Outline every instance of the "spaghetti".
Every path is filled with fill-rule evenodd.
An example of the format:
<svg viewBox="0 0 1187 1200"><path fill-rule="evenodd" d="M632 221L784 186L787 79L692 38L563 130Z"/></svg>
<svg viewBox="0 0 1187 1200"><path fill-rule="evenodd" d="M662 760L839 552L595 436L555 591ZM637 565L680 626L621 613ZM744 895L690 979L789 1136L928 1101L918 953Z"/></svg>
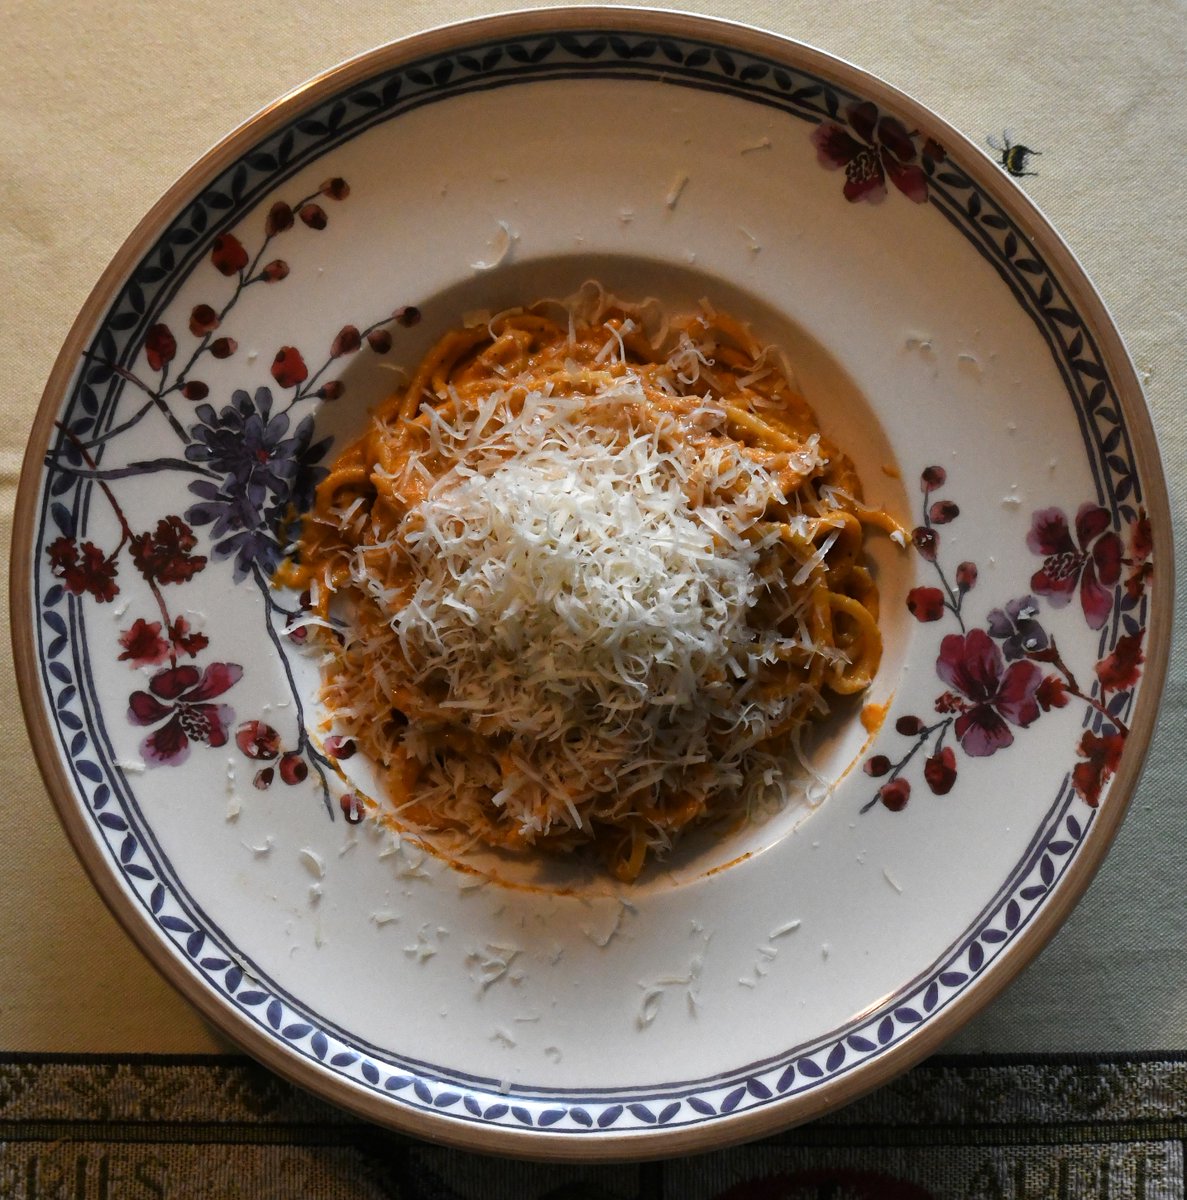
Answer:
<svg viewBox="0 0 1187 1200"><path fill-rule="evenodd" d="M713 817L733 817L786 784L804 726L828 713L829 699L865 690L881 659L876 586L863 559L864 526L898 528L885 513L865 507L852 463L825 439L778 356L734 319L709 307L670 321L653 306L628 306L588 288L573 302L512 311L445 335L424 359L409 386L374 413L367 431L343 452L322 484L280 582L309 589L312 624L325 651L323 696L334 732L350 737L384 771L390 811L401 826L512 850L596 848L614 875L629 882L685 828Z"/></svg>

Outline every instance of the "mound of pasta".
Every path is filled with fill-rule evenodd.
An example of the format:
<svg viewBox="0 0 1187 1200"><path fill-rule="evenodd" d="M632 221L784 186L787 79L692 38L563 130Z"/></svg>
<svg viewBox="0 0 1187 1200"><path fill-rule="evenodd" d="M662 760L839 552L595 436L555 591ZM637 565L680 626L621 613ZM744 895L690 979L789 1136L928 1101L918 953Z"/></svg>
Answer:
<svg viewBox="0 0 1187 1200"><path fill-rule="evenodd" d="M308 588L323 659L327 728L352 739L382 770L388 789L382 805L402 827L515 851L595 849L616 877L630 882L686 828L714 818L734 820L802 772L799 738L806 725L827 715L831 698L865 690L880 662L876 586L863 560L864 525L895 528L884 514L866 507L850 460L824 438L777 352L759 345L744 326L705 303L690 316L667 318L653 305L628 306L588 288L574 301L508 312L447 334L426 357L408 387L375 412L365 434L343 451L319 489L281 581Z"/></svg>

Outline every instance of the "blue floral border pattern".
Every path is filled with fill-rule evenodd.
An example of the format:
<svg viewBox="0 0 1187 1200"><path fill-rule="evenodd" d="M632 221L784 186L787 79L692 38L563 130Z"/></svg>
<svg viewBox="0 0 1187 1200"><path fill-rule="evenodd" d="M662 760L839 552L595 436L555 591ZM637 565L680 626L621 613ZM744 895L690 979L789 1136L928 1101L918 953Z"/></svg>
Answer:
<svg viewBox="0 0 1187 1200"><path fill-rule="evenodd" d="M112 862L161 934L205 985L263 1033L363 1090L394 1098L411 1108L490 1126L575 1134L686 1126L743 1113L817 1088L903 1041L946 1007L1029 925L1074 859L1094 817L1066 782L1021 863L957 945L883 1008L824 1039L719 1077L623 1091L595 1091L579 1096L534 1089L501 1094L497 1081L454 1075L430 1064L392 1060L311 1014L239 958L173 877L112 760L112 754L90 686L78 599L56 583L37 596L44 685L53 709L66 762ZM548 79L621 78L720 91L776 110L805 123L839 122L859 98L815 76L771 60L700 41L597 30L536 35L475 45L399 67L324 101L253 147L184 207L132 272L96 333L61 418L66 430L110 429L125 386L117 368L130 366L151 325L216 238L262 197L328 149L408 110L469 91ZM1117 527L1137 520L1142 490L1120 405L1092 336L1062 286L1009 216L949 157L927 164L927 198L996 269L1049 344L1079 419L1099 495ZM93 484L49 468L38 545L56 528L64 537L85 529ZM1122 626L1117 613L1101 633L1101 653L1116 643Z"/></svg>

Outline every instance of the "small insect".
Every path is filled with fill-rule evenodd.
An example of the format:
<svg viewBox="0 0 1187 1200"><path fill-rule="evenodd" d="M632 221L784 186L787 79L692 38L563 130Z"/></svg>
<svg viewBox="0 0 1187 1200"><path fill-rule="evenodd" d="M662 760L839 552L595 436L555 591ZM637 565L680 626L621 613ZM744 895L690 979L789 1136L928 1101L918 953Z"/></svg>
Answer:
<svg viewBox="0 0 1187 1200"><path fill-rule="evenodd" d="M1041 151L1034 150L1024 145L1013 143L1008 130L1003 132L1001 141L991 135L986 138L987 144L999 154L1000 165L1013 177L1036 176L1038 172L1026 170L1030 156L1041 156Z"/></svg>

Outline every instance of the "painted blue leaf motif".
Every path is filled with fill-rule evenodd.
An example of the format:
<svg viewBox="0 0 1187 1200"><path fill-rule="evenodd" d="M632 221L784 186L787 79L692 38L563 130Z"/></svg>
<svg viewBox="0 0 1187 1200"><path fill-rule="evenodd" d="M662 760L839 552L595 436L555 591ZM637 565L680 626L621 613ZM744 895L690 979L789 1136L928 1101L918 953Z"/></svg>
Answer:
<svg viewBox="0 0 1187 1200"><path fill-rule="evenodd" d="M533 1121L532 1116L529 1110L523 1107L517 1106L512 1106L510 1112L513 1117L522 1124L529 1127L533 1126Z"/></svg>
<svg viewBox="0 0 1187 1200"><path fill-rule="evenodd" d="M99 810L106 804L110 797L110 788L105 784L101 784L95 790L92 800L92 805L95 810Z"/></svg>
<svg viewBox="0 0 1187 1200"><path fill-rule="evenodd" d="M736 1088L725 1096L721 1102L720 1111L724 1113L729 1113L734 1111L742 1101L746 1094L745 1086Z"/></svg>
<svg viewBox="0 0 1187 1200"><path fill-rule="evenodd" d="M413 1089L415 1094L419 1100L426 1104L431 1104L432 1100L432 1093L428 1086L423 1079L417 1078L413 1084Z"/></svg>
<svg viewBox="0 0 1187 1200"><path fill-rule="evenodd" d="M125 869L128 875L146 882L153 880L155 876L150 870L138 864L133 863L127 865Z"/></svg>
<svg viewBox="0 0 1187 1200"><path fill-rule="evenodd" d="M592 1127L593 1119L589 1113L583 1108L575 1108L570 1110L570 1116L574 1122L586 1128Z"/></svg>
<svg viewBox="0 0 1187 1200"><path fill-rule="evenodd" d="M897 1020L904 1024L914 1024L918 1023L923 1019L917 1011L912 1008L904 1006L896 1009L894 1014Z"/></svg>
<svg viewBox="0 0 1187 1200"><path fill-rule="evenodd" d="M358 1055L350 1052L340 1051L333 1056L330 1061L330 1065L336 1068L344 1068L353 1064L358 1061Z"/></svg>
<svg viewBox="0 0 1187 1200"><path fill-rule="evenodd" d="M57 699L57 706L59 710L67 708L73 701L77 693L76 687L71 684L63 689L60 693Z"/></svg>
<svg viewBox="0 0 1187 1200"><path fill-rule="evenodd" d="M1066 828L1070 836L1074 839L1078 840L1082 835L1082 828L1078 820L1074 816L1068 815L1066 822Z"/></svg>
<svg viewBox="0 0 1187 1200"><path fill-rule="evenodd" d="M947 971L941 973L939 977L939 982L947 987L957 987L966 982L968 978L967 974L957 971Z"/></svg>
<svg viewBox="0 0 1187 1200"><path fill-rule="evenodd" d="M268 1023L273 1029L278 1029L283 1018L283 1008L279 1000L273 999L269 1004L266 1010L265 1016Z"/></svg>
<svg viewBox="0 0 1187 1200"><path fill-rule="evenodd" d="M150 910L154 915L158 914L163 906L166 894L162 885L158 884L153 890L150 897Z"/></svg>
<svg viewBox="0 0 1187 1200"><path fill-rule="evenodd" d="M630 1112L639 1120L648 1124L654 1124L656 1121L656 1116L647 1106L640 1103L633 1103L628 1106Z"/></svg>
<svg viewBox="0 0 1187 1200"><path fill-rule="evenodd" d="M48 609L53 607L59 603L65 593L64 587L59 584L55 584L48 589L43 598L43 605ZM44 614L48 619L48 614Z"/></svg>
<svg viewBox="0 0 1187 1200"><path fill-rule="evenodd" d="M111 328L121 332L129 330L137 323L138 317L134 312L128 311L122 311L113 316L108 318L108 324Z"/></svg>
<svg viewBox="0 0 1187 1200"><path fill-rule="evenodd" d="M983 930L980 936L984 942L994 944L1004 942L1008 936L1007 932L991 928Z"/></svg>
<svg viewBox="0 0 1187 1200"><path fill-rule="evenodd" d="M809 1078L819 1078L823 1076L824 1072L820 1066L810 1058L802 1058L795 1064L800 1074Z"/></svg>
<svg viewBox="0 0 1187 1200"><path fill-rule="evenodd" d="M843 1043L838 1042L830 1052L826 1060L825 1066L827 1071L831 1072L837 1070L845 1060L846 1056L846 1050Z"/></svg>
<svg viewBox="0 0 1187 1200"><path fill-rule="evenodd" d="M72 681L72 676L69 670L62 663L52 663L49 668L50 674L60 682L69 685Z"/></svg>
<svg viewBox="0 0 1187 1200"><path fill-rule="evenodd" d="M217 971L226 969L231 965L228 959L212 956L207 956L200 960L199 965L204 969L210 971Z"/></svg>
<svg viewBox="0 0 1187 1200"><path fill-rule="evenodd" d="M979 942L973 942L969 949L969 967L972 972L978 971L983 964L984 960L984 949Z"/></svg>
<svg viewBox="0 0 1187 1200"><path fill-rule="evenodd" d="M88 760L79 760L75 765L78 773L93 782L97 783L103 781L103 774L101 768L96 764Z"/></svg>
<svg viewBox="0 0 1187 1200"><path fill-rule="evenodd" d="M688 1096L688 1102L689 1106L702 1115L716 1115L716 1110L714 1106L703 1098L699 1096Z"/></svg>
<svg viewBox="0 0 1187 1200"><path fill-rule="evenodd" d="M284 1027L281 1031L281 1035L287 1040L293 1041L302 1039L310 1033L312 1026L307 1023L295 1023Z"/></svg>
<svg viewBox="0 0 1187 1200"><path fill-rule="evenodd" d="M126 865L135 854L138 848L138 840L130 833L126 835L121 844L119 852L120 863Z"/></svg>
<svg viewBox="0 0 1187 1200"><path fill-rule="evenodd" d="M938 1001L939 991L938 982L932 981L926 990L923 999L923 1006L925 1011L930 1012L935 1006Z"/></svg>
<svg viewBox="0 0 1187 1200"><path fill-rule="evenodd" d="M160 924L165 928L171 931L180 933L189 934L194 931L193 925L189 922L182 918L170 915L167 915L160 918Z"/></svg>
<svg viewBox="0 0 1187 1200"><path fill-rule="evenodd" d="M544 1128L552 1126L561 1120L567 1115L565 1109L553 1109L541 1113L537 1123L539 1127Z"/></svg>
<svg viewBox="0 0 1187 1200"><path fill-rule="evenodd" d="M463 1105L468 1112L472 1115L478 1117L482 1117L482 1107L480 1101L473 1094L466 1094L463 1100Z"/></svg>
<svg viewBox="0 0 1187 1200"><path fill-rule="evenodd" d="M779 1077L774 1088L777 1092L782 1093L788 1090L796 1078L796 1073L794 1063L786 1067Z"/></svg>
<svg viewBox="0 0 1187 1200"><path fill-rule="evenodd" d="M384 1086L385 1090L392 1092L401 1090L409 1086L413 1082L409 1077L397 1076L390 1076L385 1081Z"/></svg>
<svg viewBox="0 0 1187 1200"><path fill-rule="evenodd" d="M58 716L60 723L68 729L76 730L82 728L83 723L81 718L75 713L59 711ZM94 807L101 807L101 804L96 803Z"/></svg>
<svg viewBox="0 0 1187 1200"><path fill-rule="evenodd" d="M75 524L72 511L59 501L51 504L50 510L51 516L60 533L66 537L75 537ZM46 596L46 604L52 603Z"/></svg>
<svg viewBox="0 0 1187 1200"><path fill-rule="evenodd" d="M870 1052L877 1048L875 1043L863 1036L854 1034L850 1036L846 1039L849 1047L858 1052Z"/></svg>
<svg viewBox="0 0 1187 1200"><path fill-rule="evenodd" d="M681 1101L673 1101L664 1107L658 1115L657 1122L661 1125L669 1123L678 1113L681 1108Z"/></svg>
<svg viewBox="0 0 1187 1200"><path fill-rule="evenodd" d="M889 1015L883 1018L878 1027L877 1034L878 1041L880 1045L884 1045L888 1043L892 1037L894 1032L895 1024L893 1017Z"/></svg>
<svg viewBox="0 0 1187 1200"><path fill-rule="evenodd" d="M433 1107L439 1109L443 1109L451 1107L457 1104L462 1098L459 1093L444 1092L437 1095L433 1102Z"/></svg>
<svg viewBox="0 0 1187 1200"><path fill-rule="evenodd" d="M65 649L68 644L68 639L64 636L58 636L47 646L45 653L50 659L58 657ZM59 704L63 703L60 698Z"/></svg>
<svg viewBox="0 0 1187 1200"><path fill-rule="evenodd" d="M765 1100L770 1098L772 1093L769 1087L760 1080L756 1078L747 1079L746 1088L747 1092L752 1096L761 1100Z"/></svg>
<svg viewBox="0 0 1187 1200"><path fill-rule="evenodd" d="M360 1067L362 1075L366 1081L373 1085L378 1083L380 1075L378 1068L374 1064L367 1060L363 1060Z"/></svg>
<svg viewBox="0 0 1187 1200"><path fill-rule="evenodd" d="M490 1121L498 1120L505 1116L509 1111L509 1106L505 1103L497 1103L487 1108L482 1114L483 1119Z"/></svg>
<svg viewBox="0 0 1187 1200"><path fill-rule="evenodd" d="M1012 931L1017 927L1021 918L1021 909L1016 900L1011 899L1005 910L1004 918L1007 929Z"/></svg>
<svg viewBox="0 0 1187 1200"><path fill-rule="evenodd" d="M621 1117L623 1110L622 1105L614 1105L604 1109L596 1121L599 1128L606 1128L613 1124Z"/></svg>
<svg viewBox="0 0 1187 1200"><path fill-rule="evenodd" d="M186 944L186 952L192 957L196 957L201 950L205 940L205 935L201 930L197 930L188 937Z"/></svg>
<svg viewBox="0 0 1187 1200"><path fill-rule="evenodd" d="M125 832L128 828L126 821L116 813L101 813L98 818L99 823L107 828L117 832Z"/></svg>
<svg viewBox="0 0 1187 1200"><path fill-rule="evenodd" d="M1040 878L1045 885L1050 886L1054 879L1054 864L1050 858L1044 855L1039 864L1039 872Z"/></svg>
<svg viewBox="0 0 1187 1200"><path fill-rule="evenodd" d="M317 1030L311 1039L310 1045L313 1052L319 1061L324 1060L328 1051L328 1040L323 1032Z"/></svg>
<svg viewBox="0 0 1187 1200"><path fill-rule="evenodd" d="M243 973L239 967L233 966L227 972L224 981L224 985L227 992L233 994L239 987L242 981Z"/></svg>
<svg viewBox="0 0 1187 1200"><path fill-rule="evenodd" d="M1036 899L1046 894L1048 888L1038 885L1029 885L1021 890L1020 895L1022 899L1028 901Z"/></svg>

